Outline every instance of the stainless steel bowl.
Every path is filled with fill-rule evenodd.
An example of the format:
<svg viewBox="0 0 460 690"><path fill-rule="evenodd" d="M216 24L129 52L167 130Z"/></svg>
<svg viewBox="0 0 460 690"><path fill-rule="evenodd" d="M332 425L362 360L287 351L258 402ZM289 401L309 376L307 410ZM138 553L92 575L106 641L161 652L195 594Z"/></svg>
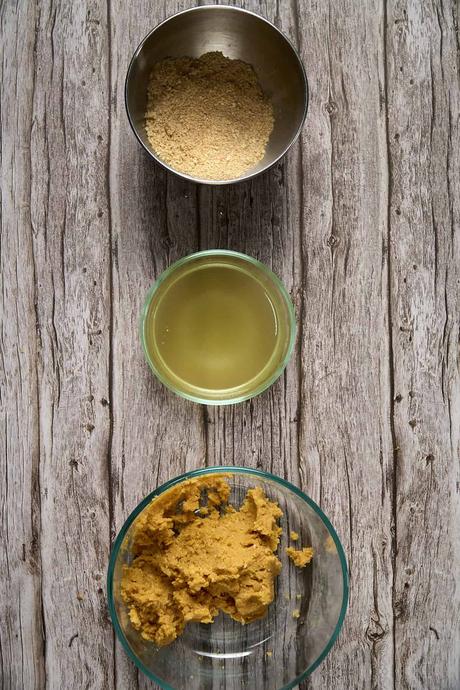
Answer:
<svg viewBox="0 0 460 690"><path fill-rule="evenodd" d="M153 158L169 170L186 179L205 184L228 184L251 178L269 168L283 156L299 135L308 108L308 86L305 71L298 55L290 41L272 24L261 16L239 8L227 6L208 5L194 8L177 13L160 24L149 33L140 44L135 52L128 69L125 87L125 101L130 124L140 143ZM226 57L243 60L254 67L263 90L271 100L274 108L275 124L262 161L238 178L227 180L204 180L181 173L167 165L156 154L148 142L144 124L148 80L154 64L167 57L198 57L209 51L221 51Z"/></svg>

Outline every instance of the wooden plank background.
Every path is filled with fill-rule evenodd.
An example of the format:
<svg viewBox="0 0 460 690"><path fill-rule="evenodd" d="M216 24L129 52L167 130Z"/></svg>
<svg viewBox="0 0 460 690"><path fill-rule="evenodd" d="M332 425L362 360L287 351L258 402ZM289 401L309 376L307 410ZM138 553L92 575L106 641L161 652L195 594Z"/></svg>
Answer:
<svg viewBox="0 0 460 690"><path fill-rule="evenodd" d="M350 608L341 636L325 662L303 686L311 690L397 689L458 690L460 686L460 422L459 328L460 306L460 90L459 5L451 0L269 0L242 4L274 21L298 47L310 80L311 104L302 136L285 159L267 173L247 183L221 189L195 186L169 175L146 157L129 130L123 102L123 83L130 56L145 33L159 21L194 2L145 0L3 1L1 5L1 78L0 471L0 679L5 690L60 689L144 690L155 687L139 675L116 642L107 611L104 579L112 539L134 505L155 486L180 472L206 464L243 464L273 471L294 481L318 501L336 526L348 554L351 578ZM142 357L137 331L138 313L147 288L169 263L194 250L215 247L237 249L265 261L285 282L295 303L300 328L295 354L283 377L266 394L236 407L205 408L175 398L152 377Z"/></svg>

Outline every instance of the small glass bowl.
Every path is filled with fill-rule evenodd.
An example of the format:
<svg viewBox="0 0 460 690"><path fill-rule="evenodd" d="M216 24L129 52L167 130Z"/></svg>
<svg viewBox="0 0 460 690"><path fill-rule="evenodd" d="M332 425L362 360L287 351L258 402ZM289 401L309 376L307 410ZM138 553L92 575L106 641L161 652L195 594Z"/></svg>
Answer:
<svg viewBox="0 0 460 690"><path fill-rule="evenodd" d="M337 639L345 616L348 598L348 578L345 554L338 537L329 520L314 501L292 484L270 473L239 467L212 467L189 472L166 483L147 496L130 515L115 540L108 569L108 599L110 613L117 636L129 656L142 671L162 688L170 690L234 690L241 688L248 690L287 690L298 685L321 663ZM269 498L278 502L284 514L280 521L283 531L277 554L282 563L282 570L276 581L276 594L265 618L243 626L221 613L212 624L189 623L181 636L168 646L159 648L142 638L130 624L127 609L121 598L121 578L123 565L131 562L130 548L133 523L151 501L168 489L193 477L226 473L231 489L230 501L239 507L249 488L260 486ZM311 563L304 568L295 568L286 555L286 546L298 548L311 545L315 551ZM293 543L290 537L292 530L300 537Z"/></svg>
<svg viewBox="0 0 460 690"><path fill-rule="evenodd" d="M178 260L163 272L147 293L140 320L140 336L145 357L155 376L168 388L181 397L201 404L212 405L226 405L242 402L258 395L270 387L282 374L292 354L295 342L297 329L294 307L286 289L280 280L266 265L247 255L235 251L214 249L197 252ZM278 328L280 344L277 348L277 354L272 356L263 370L264 374L263 378L258 376L251 381L232 388L208 388L191 385L177 377L167 374L167 367L161 367L159 358L149 350L147 332L149 324L150 309L160 287L169 281L174 284L181 272L189 265L212 262L236 267L235 261L249 275L253 272L253 276L266 290L273 302L272 308L276 313L279 324Z"/></svg>

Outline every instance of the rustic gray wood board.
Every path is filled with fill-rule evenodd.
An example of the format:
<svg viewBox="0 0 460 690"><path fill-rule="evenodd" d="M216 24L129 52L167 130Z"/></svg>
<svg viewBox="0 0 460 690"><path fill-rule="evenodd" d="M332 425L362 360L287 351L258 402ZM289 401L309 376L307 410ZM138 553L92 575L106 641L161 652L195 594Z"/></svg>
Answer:
<svg viewBox="0 0 460 690"><path fill-rule="evenodd" d="M459 610L460 446L459 328L460 308L460 114L458 17L452 4L390 4L387 35L388 123L390 190L389 218L390 234L390 330L394 367L394 515L395 545L393 603L394 614L395 678L396 687L460 688L459 650L460 622Z"/></svg>
<svg viewBox="0 0 460 690"><path fill-rule="evenodd" d="M105 574L111 541L131 510L146 493L175 474L206 464L241 464L270 470L295 482L317 500L333 521L348 553L351 579L350 610L336 646L303 687L340 690L371 688L459 690L460 684L460 416L459 332L460 244L460 60L457 4L440 0L246 2L242 5L273 20L298 47L310 78L311 102L304 132L287 157L267 173L247 183L223 188L199 187L175 178L150 161L129 130L122 91L130 56L148 29L175 11L194 5L190 2L101 0L22 2L1 4L1 109L0 438L1 564L0 605L0 679L4 689L83 688L130 690L156 687L137 672L116 641L106 610ZM166 266L187 253L207 247L235 248L263 260L281 277L293 297L299 324L296 351L285 373L267 393L240 406L202 408L177 398L155 381L143 359L138 338L138 316L147 289Z"/></svg>

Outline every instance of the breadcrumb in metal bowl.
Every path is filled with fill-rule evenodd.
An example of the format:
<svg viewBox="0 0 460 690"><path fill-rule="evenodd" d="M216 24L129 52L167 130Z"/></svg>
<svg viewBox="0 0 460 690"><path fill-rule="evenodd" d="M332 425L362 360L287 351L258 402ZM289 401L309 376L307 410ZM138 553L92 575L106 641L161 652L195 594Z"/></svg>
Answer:
<svg viewBox="0 0 460 690"><path fill-rule="evenodd" d="M340 631L346 611L348 595L348 579L345 555L336 533L328 519L317 505L298 488L275 475L242 467L216 467L197 470L180 476L163 485L146 497L132 513L117 536L110 559L108 574L109 609L117 635L129 656L144 673L163 688L174 690L202 690L217 685L225 690L243 687L249 690L285 690L296 686L318 666L332 647ZM128 609L121 594L123 567L133 562L133 531L136 520L151 503L167 491L189 480L223 473L228 477L231 504L237 508L241 505L249 490L259 487L269 500L277 503L283 514L279 522L282 532L276 554L282 566L276 581L275 596L265 616L244 625L221 612L212 623L188 623L181 634L171 644L160 647L142 637L130 622ZM285 552L291 547L290 531L298 533L295 550L312 546L314 556L306 567L296 567Z"/></svg>
<svg viewBox="0 0 460 690"><path fill-rule="evenodd" d="M264 95L252 66L240 60L232 60L216 50L196 58L167 58L155 64L149 81L145 125L149 143L161 160L179 172L203 179L233 179L239 177L259 163L264 157L267 144L274 125L273 110L270 100Z"/></svg>

